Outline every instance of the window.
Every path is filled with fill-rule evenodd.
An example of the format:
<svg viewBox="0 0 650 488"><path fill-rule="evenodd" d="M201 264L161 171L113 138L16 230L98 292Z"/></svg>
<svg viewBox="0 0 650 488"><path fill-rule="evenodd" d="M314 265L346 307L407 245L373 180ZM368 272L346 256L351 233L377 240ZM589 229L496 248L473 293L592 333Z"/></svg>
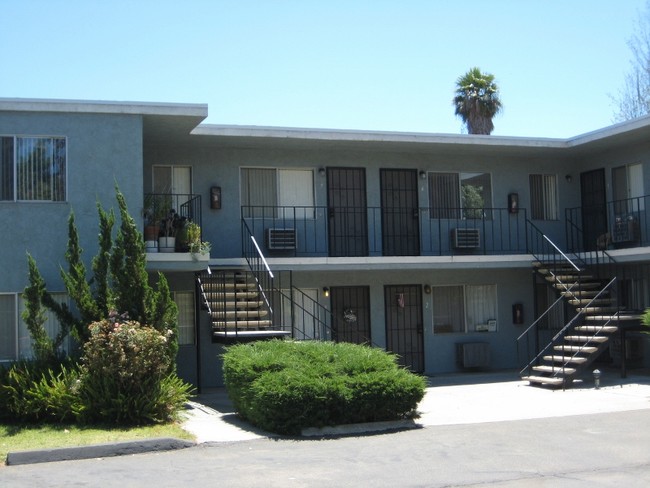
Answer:
<svg viewBox="0 0 650 488"><path fill-rule="evenodd" d="M314 213L313 170L275 169L241 168L241 204L244 209L244 217L264 217L290 219L297 218L301 219L313 218Z"/></svg>
<svg viewBox="0 0 650 488"><path fill-rule="evenodd" d="M644 210L643 170L641 164L633 164L612 168L612 182L613 196L616 216L620 217L630 213Z"/></svg>
<svg viewBox="0 0 650 488"><path fill-rule="evenodd" d="M16 302L16 294L4 294L0 296L0 362L7 361L12 361L17 359L16 349L17 351Z"/></svg>
<svg viewBox="0 0 650 488"><path fill-rule="evenodd" d="M531 218L537 220L558 220L558 208L557 185L556 175L550 175L532 174L529 176L531 205Z"/></svg>
<svg viewBox="0 0 650 488"><path fill-rule="evenodd" d="M178 342L180 346L187 345L195 345L195 309L194 292L173 292L172 297L178 308Z"/></svg>
<svg viewBox="0 0 650 488"><path fill-rule="evenodd" d="M473 332L479 330L485 330L489 322L497 319L497 294L496 285L460 285L458 286L448 286L434 287L432 295L433 299L433 313L434 333L458 333Z"/></svg>
<svg viewBox="0 0 650 488"><path fill-rule="evenodd" d="M191 167L187 166L163 166L157 165L152 167L153 183L153 193L158 194L170 194L187 195L192 194L192 182Z"/></svg>
<svg viewBox="0 0 650 488"><path fill-rule="evenodd" d="M431 218L442 219L471 218L490 218L489 209L492 205L491 182L491 175L487 173L444 173L430 172L429 177L429 188L430 214Z"/></svg>
<svg viewBox="0 0 650 488"><path fill-rule="evenodd" d="M1 136L0 141L0 200L9 201L66 201L66 139L62 137L35 137Z"/></svg>
<svg viewBox="0 0 650 488"><path fill-rule="evenodd" d="M0 294L0 362L31 358L33 354L30 334L26 325L22 320L22 313L25 309L25 303L21 295L15 294ZM44 326L49 336L53 339L59 331L60 325L54 313L44 308L46 320ZM66 293L52 293L53 298L60 303L67 303L68 299ZM64 350L69 350L68 337L63 344Z"/></svg>

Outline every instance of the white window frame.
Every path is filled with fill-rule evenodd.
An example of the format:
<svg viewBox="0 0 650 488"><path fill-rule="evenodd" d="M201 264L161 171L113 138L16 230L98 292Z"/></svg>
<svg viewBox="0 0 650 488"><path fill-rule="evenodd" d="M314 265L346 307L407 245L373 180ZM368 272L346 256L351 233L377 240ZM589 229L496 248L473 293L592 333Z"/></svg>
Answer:
<svg viewBox="0 0 650 488"><path fill-rule="evenodd" d="M449 288L460 288L462 293L461 301L463 309L459 315L463 322L460 328L455 328L452 330L436 330L436 320L435 299L432 308L433 334L465 334L479 332L498 332L498 288L496 284L492 283L487 284L469 284L447 285L437 285L432 287L432 296L435 297L436 289ZM488 293L494 294L490 302L484 302L483 310L478 310L476 306L472 307L470 302L472 292L478 292L477 288L486 288L489 287ZM450 324L439 324L439 327Z"/></svg>
<svg viewBox="0 0 650 488"><path fill-rule="evenodd" d="M0 296L6 297L9 296L13 297L13 317L8 325L14 332L14 337L13 354L11 358L0 358L0 363L8 363L24 359L29 359L33 358L32 342L27 326L22 318L22 312L25 308L25 302L22 293L1 293ZM45 308L46 320L44 326L50 338L54 338L60 329L60 325L55 315L49 309ZM65 292L52 292L51 294L55 300L61 303L69 304L69 298ZM71 336L68 334L62 345L64 351L69 352L71 345ZM0 326L6 326L6 322L2 321Z"/></svg>
<svg viewBox="0 0 650 488"><path fill-rule="evenodd" d="M612 180L612 197L615 202L615 207L619 208L622 207L626 210L622 213L642 211L645 209L643 169L643 164L636 162L613 167L611 170ZM624 190L625 195L620 195L614 194L619 191L615 184L615 171L625 170L625 182L626 186ZM638 205L623 203L630 200L638 202Z"/></svg>
<svg viewBox="0 0 650 488"><path fill-rule="evenodd" d="M172 291L172 298L177 306L178 310L178 314L177 333L178 343L180 347L187 346L192 346L196 345L196 308L195 295L194 291ZM189 299L189 308L186 310L182 310L180 299L180 295ZM187 317L187 323L184 322Z"/></svg>
<svg viewBox="0 0 650 488"><path fill-rule="evenodd" d="M297 167L240 167L240 205L245 208L251 205L247 197L244 193L244 171L255 170L274 171L275 188L269 188L269 196L275 200L273 204L261 205L264 207L273 207L275 211L269 212L265 211L252 215L248 214L243 216L247 218L272 218L284 220L315 220L315 181L313 168ZM283 176L293 172L294 173L302 172L309 175L311 181L309 185L292 185L294 191L293 195L283 191ZM309 188L309 195L303 203L298 200L302 197L295 193L296 190ZM284 207L281 212L278 211L278 207Z"/></svg>
<svg viewBox="0 0 650 488"><path fill-rule="evenodd" d="M537 173L529 175L529 183L530 205L531 219L536 220L555 221L559 220L558 178L556 174L544 174ZM541 187L537 188L533 188L534 178L541 178Z"/></svg>
<svg viewBox="0 0 650 488"><path fill-rule="evenodd" d="M429 193L430 218L435 219L442 219L475 218L490 219L492 218L490 209L493 209L492 174L486 171L477 171L473 172L465 171L429 171L427 174L427 185ZM483 206L484 211L482 216L466 216L463 194L463 181L469 180L471 176L477 176L480 175L488 175L490 188L482 195L487 198ZM432 200L432 184L431 179L433 175L449 175L457 178L457 184L456 195L448 195L457 199L455 206L447 207L448 208L435 206Z"/></svg>
<svg viewBox="0 0 650 488"><path fill-rule="evenodd" d="M12 189L12 199L8 198L0 199L0 202L35 202L40 203L47 202L60 203L67 202L68 198L68 174L69 170L68 157L68 140L66 136L58 135L39 135L21 134L17 135L5 134L0 134L0 138L13 138L12 169L13 176ZM62 140L65 146L64 151L64 167L63 176L64 182L62 190L64 196L60 199L24 199L19 198L18 191L19 188L17 159L18 157L18 141L22 139L36 139L51 140L54 144L53 140ZM53 193L52 181L50 181L50 192Z"/></svg>

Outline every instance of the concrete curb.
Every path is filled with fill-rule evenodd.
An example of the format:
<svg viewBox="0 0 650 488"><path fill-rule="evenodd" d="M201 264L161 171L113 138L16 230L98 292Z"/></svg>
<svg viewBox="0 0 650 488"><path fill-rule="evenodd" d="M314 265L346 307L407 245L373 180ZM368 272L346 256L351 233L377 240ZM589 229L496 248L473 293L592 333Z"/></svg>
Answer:
<svg viewBox="0 0 650 488"><path fill-rule="evenodd" d="M335 426L328 426L320 428L308 428L302 429L301 436L306 437L345 436L391 431L420 428L422 426L410 419L403 419L405 420L373 422L352 424L346 424Z"/></svg>
<svg viewBox="0 0 650 488"><path fill-rule="evenodd" d="M137 454L148 452L166 451L183 449L195 446L193 442L172 438L155 438L150 439L93 445L78 447L13 452L7 453L6 465L16 465L88 459Z"/></svg>

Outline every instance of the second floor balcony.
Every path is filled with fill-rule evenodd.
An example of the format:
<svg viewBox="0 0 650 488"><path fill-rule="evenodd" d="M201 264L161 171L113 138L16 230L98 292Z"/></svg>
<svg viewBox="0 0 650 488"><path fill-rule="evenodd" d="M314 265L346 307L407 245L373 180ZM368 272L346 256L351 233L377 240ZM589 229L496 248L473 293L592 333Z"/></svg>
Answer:
<svg viewBox="0 0 650 488"><path fill-rule="evenodd" d="M335 208L322 206L297 207L245 206L241 208L244 239L247 233L255 237L269 256L316 257L407 256L490 255L522 254L527 252L527 213L524 208L512 213L508 208L456 208L434 209L423 207L416 208L344 207Z"/></svg>
<svg viewBox="0 0 650 488"><path fill-rule="evenodd" d="M196 246L192 247L191 243L198 239L199 245L202 241L201 224L202 226L201 196L193 194L146 194L144 198L143 214L144 222L143 234L150 268L154 269L193 269L200 266L210 257L203 253L191 252Z"/></svg>

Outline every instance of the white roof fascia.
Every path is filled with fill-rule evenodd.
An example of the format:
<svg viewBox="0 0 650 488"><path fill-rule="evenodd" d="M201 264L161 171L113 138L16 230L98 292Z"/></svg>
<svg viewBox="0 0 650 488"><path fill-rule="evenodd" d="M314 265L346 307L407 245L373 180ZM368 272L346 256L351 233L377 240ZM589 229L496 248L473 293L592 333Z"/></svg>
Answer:
<svg viewBox="0 0 650 488"><path fill-rule="evenodd" d="M570 147L575 147L602 139L603 139L646 127L650 127L650 115L649 115L622 122L603 128L592 131L567 139L567 142Z"/></svg>
<svg viewBox="0 0 650 488"><path fill-rule="evenodd" d="M206 118L208 114L208 106L204 104L170 103L134 102L97 101L71 100L35 99L11 98L0 98L0 111L37 112L97 113L147 115L185 116Z"/></svg>
<svg viewBox="0 0 650 488"><path fill-rule="evenodd" d="M458 134L390 132L386 131L374 131L298 128L233 125L202 124L192 131L192 135L232 137L294 139L305 139L331 141L375 142L392 142L434 144L449 144L530 147L567 148L567 139L514 137Z"/></svg>

